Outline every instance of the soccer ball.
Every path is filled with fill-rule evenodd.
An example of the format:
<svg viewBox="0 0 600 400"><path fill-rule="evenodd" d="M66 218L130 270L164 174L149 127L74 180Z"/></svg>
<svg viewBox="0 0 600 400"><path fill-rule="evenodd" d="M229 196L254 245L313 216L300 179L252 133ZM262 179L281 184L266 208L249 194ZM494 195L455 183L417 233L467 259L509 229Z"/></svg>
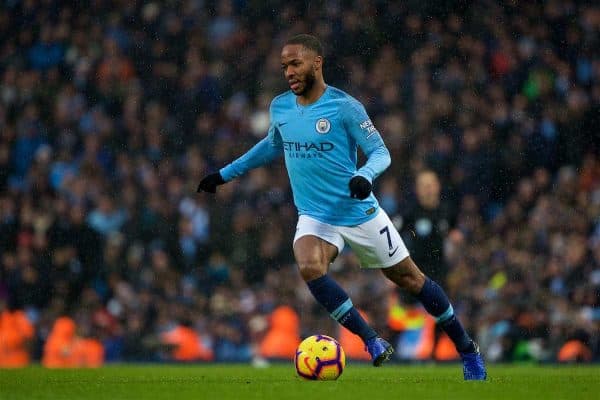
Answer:
<svg viewBox="0 0 600 400"><path fill-rule="evenodd" d="M308 380L336 380L343 372L345 365L345 354L342 347L336 339L326 335L313 335L303 340L297 348L295 358L295 365L297 374L301 377Z"/></svg>

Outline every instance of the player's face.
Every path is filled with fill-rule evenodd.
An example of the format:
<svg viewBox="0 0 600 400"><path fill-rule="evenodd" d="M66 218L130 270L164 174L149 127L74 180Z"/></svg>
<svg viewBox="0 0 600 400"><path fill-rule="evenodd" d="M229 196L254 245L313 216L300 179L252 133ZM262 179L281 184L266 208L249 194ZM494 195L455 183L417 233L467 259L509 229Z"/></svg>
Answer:
<svg viewBox="0 0 600 400"><path fill-rule="evenodd" d="M322 58L313 51L297 44L284 45L281 55L281 64L284 75L293 93L298 96L302 96L311 90L316 80L316 74L322 62Z"/></svg>

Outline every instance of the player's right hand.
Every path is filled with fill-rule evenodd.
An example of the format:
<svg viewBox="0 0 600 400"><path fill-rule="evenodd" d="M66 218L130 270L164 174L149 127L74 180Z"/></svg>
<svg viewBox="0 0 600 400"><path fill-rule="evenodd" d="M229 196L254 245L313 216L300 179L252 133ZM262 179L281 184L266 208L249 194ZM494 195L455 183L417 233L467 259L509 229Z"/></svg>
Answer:
<svg viewBox="0 0 600 400"><path fill-rule="evenodd" d="M219 172L216 172L208 175L202 179L198 186L197 191L199 193L203 191L210 193L216 193L216 187L225 183L226 183L222 177Z"/></svg>

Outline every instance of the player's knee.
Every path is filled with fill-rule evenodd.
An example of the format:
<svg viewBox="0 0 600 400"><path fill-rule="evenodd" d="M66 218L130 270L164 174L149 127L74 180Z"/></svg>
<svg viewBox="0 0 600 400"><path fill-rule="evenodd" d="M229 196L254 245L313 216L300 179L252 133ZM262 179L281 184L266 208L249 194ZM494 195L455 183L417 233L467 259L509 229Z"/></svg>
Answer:
<svg viewBox="0 0 600 400"><path fill-rule="evenodd" d="M327 270L326 265L320 261L316 260L302 260L298 262L299 270L303 280L307 282L318 278L326 274Z"/></svg>
<svg viewBox="0 0 600 400"><path fill-rule="evenodd" d="M386 277L396 284L396 285L412 294L416 294L419 293L424 283L425 279L424 275L417 270L408 269L408 270L396 268L392 267L392 268L382 270L382 271Z"/></svg>
<svg viewBox="0 0 600 400"><path fill-rule="evenodd" d="M403 274L399 277L398 286L410 293L414 294L418 293L421 289L423 285L422 281L417 275L413 274Z"/></svg>

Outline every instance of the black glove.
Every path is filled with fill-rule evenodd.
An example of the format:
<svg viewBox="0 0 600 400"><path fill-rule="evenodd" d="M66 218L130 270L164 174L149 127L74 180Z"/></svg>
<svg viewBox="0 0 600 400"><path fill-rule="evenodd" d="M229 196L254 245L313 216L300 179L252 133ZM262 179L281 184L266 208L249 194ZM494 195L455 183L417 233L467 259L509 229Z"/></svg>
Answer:
<svg viewBox="0 0 600 400"><path fill-rule="evenodd" d="M223 179L219 172L217 172L208 175L202 179L198 186L197 191L199 193L202 191L210 193L216 193L216 187L225 183L227 183Z"/></svg>
<svg viewBox="0 0 600 400"><path fill-rule="evenodd" d="M350 195L353 198L357 198L362 200L368 197L371 192L372 188L372 184L365 178L361 176L355 176L349 181Z"/></svg>

